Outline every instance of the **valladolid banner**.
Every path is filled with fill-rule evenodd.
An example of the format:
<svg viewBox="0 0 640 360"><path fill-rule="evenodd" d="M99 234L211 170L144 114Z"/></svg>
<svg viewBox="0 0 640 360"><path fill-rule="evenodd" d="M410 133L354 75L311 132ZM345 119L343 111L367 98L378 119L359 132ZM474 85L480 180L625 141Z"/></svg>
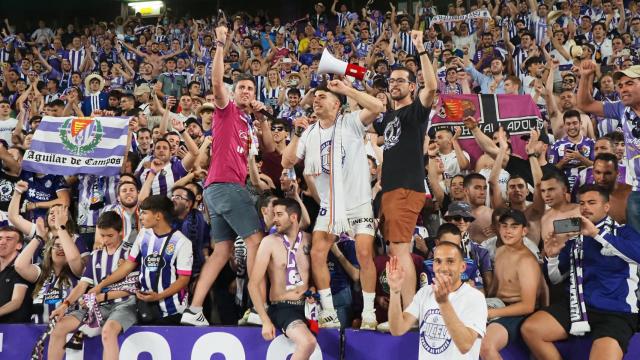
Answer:
<svg viewBox="0 0 640 360"><path fill-rule="evenodd" d="M44 117L40 125L34 134L30 149L26 151L22 164L23 169L37 173L63 175L90 174L104 176L112 176L118 174L123 163L127 142L129 117Z"/></svg>

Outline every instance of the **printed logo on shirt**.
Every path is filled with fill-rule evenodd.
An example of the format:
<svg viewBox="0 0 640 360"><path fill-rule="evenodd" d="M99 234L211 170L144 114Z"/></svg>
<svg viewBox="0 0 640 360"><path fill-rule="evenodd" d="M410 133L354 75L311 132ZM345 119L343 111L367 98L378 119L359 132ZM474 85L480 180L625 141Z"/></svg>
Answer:
<svg viewBox="0 0 640 360"><path fill-rule="evenodd" d="M174 253L175 249L175 245L172 243L171 243L167 245L165 251L166 255L172 255Z"/></svg>
<svg viewBox="0 0 640 360"><path fill-rule="evenodd" d="M388 150L394 147L399 141L401 133L401 124L399 118L396 116L393 121L389 122L386 126L384 132L385 142L383 146L383 150Z"/></svg>
<svg viewBox="0 0 640 360"><path fill-rule="evenodd" d="M154 272L160 270L163 265L162 257L159 254L155 253L145 257L144 262L145 268L150 272Z"/></svg>
<svg viewBox="0 0 640 360"><path fill-rule="evenodd" d="M420 341L421 345L428 353L436 355L442 353L447 350L451 343L451 338L440 312L439 308L429 309L424 316L420 325Z"/></svg>
<svg viewBox="0 0 640 360"><path fill-rule="evenodd" d="M332 140L324 141L320 146L321 158L321 164L323 173L330 174L330 152ZM346 154L344 147L341 147L342 166L344 166Z"/></svg>

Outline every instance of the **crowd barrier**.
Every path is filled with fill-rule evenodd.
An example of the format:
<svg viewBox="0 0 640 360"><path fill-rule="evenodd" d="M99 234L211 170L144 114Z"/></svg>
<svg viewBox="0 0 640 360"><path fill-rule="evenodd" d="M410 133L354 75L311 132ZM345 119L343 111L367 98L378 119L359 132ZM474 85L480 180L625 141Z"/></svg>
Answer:
<svg viewBox="0 0 640 360"><path fill-rule="evenodd" d="M119 338L121 346L120 359L127 360L287 360L294 349L292 342L280 333L272 342L263 341L259 327L168 327L134 326ZM382 359L396 360L417 359L419 335L416 331L401 337L394 337L386 334L348 329L341 334L338 330L321 330L318 336L318 346L310 360L363 360ZM36 340L44 330L44 326L21 324L0 325L0 360L29 360ZM591 345L588 339L573 339L556 344L565 359L581 360L588 358L588 353ZM85 340L84 350L68 350L66 360L102 360L102 350L100 336ZM512 345L502 351L502 355L505 360L529 360L529 354L524 346ZM632 340L624 360L640 359L640 335L636 334Z"/></svg>

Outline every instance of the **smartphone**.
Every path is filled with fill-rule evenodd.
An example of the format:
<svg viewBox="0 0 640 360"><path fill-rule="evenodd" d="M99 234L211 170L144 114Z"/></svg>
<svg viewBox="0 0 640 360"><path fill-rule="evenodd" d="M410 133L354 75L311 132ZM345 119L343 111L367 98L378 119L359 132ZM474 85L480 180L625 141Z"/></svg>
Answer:
<svg viewBox="0 0 640 360"><path fill-rule="evenodd" d="M568 218L566 219L554 220L553 225L554 229L554 233L560 234L562 233L579 232L581 229L581 218Z"/></svg>
<svg viewBox="0 0 640 360"><path fill-rule="evenodd" d="M292 180L296 180L296 176L295 169L291 168L289 169L287 169L287 175L288 179Z"/></svg>

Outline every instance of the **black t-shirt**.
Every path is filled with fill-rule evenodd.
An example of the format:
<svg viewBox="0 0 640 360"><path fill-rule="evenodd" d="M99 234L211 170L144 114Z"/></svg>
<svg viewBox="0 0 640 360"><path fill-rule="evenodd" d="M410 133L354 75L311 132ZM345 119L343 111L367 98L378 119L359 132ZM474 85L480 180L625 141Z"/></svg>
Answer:
<svg viewBox="0 0 640 360"><path fill-rule="evenodd" d="M384 152L384 161L382 167L382 193L399 188L410 189L419 192L425 192L424 180L425 176L423 145L428 123L430 108L422 105L419 99L415 99L412 104L397 110L386 113L381 121L374 123L374 128L377 134L385 137Z"/></svg>
<svg viewBox="0 0 640 360"><path fill-rule="evenodd" d="M20 276L15 269L13 262L0 272L0 307L10 302L12 298L15 285L16 286L24 286L29 288L21 305L17 310L13 312L0 317L0 323L22 323L30 321L31 306L32 302L30 297L31 295L31 284Z"/></svg>
<svg viewBox="0 0 640 360"><path fill-rule="evenodd" d="M12 176L7 174L3 171L0 170L0 210L4 211L8 211L8 207L10 202L13 195L15 184L21 179L17 176Z"/></svg>
<svg viewBox="0 0 640 360"><path fill-rule="evenodd" d="M536 185L533 182L533 178L529 161L513 155L511 155L506 165L505 170L510 174L518 174L522 176L529 185L534 186ZM553 171L556 167L552 164L548 163L541 167L543 174L549 171Z"/></svg>

